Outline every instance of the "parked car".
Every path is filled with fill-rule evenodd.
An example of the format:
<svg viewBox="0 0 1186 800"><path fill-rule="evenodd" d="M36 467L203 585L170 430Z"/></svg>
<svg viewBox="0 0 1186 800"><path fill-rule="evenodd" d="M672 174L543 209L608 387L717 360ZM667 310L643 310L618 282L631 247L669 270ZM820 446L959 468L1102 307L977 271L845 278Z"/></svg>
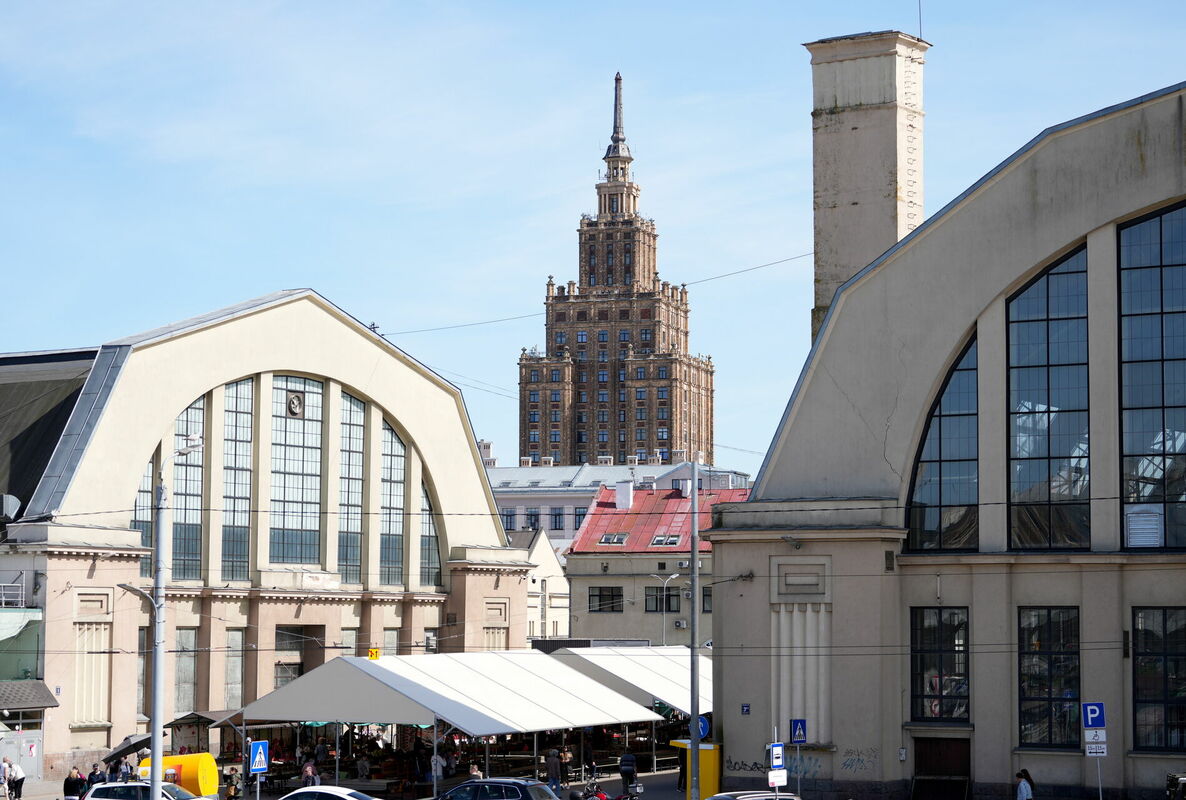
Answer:
<svg viewBox="0 0 1186 800"><path fill-rule="evenodd" d="M128 782L112 782L98 783L91 786L79 800L150 800L151 785L145 781L130 781ZM197 796L180 786L172 783L164 782L162 786L162 796L159 800L194 800Z"/></svg>
<svg viewBox="0 0 1186 800"><path fill-rule="evenodd" d="M281 800L374 800L376 799L364 793L337 786L320 785L299 788L285 795Z"/></svg>
<svg viewBox="0 0 1186 800"><path fill-rule="evenodd" d="M559 800L546 784L537 780L510 778L489 778L469 780L443 793L438 800Z"/></svg>
<svg viewBox="0 0 1186 800"><path fill-rule="evenodd" d="M713 795L706 800L800 800L799 796L792 791L785 791L781 788L776 796L774 789L764 789L760 790L751 790L724 792Z"/></svg>

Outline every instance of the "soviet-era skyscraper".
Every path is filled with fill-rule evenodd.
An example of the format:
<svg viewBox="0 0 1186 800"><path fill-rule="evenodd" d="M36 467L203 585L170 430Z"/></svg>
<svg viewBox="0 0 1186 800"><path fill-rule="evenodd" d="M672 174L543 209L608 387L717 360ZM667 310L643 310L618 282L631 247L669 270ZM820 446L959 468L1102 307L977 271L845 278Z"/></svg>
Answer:
<svg viewBox="0 0 1186 800"><path fill-rule="evenodd" d="M711 358L689 355L688 290L658 279L655 223L638 212L640 188L631 178L632 157L625 138L622 114L621 75L616 75L613 133L604 158L606 166L597 187L598 212L582 216L579 227L579 280L558 286L549 275L546 297L546 345L543 351L525 349L520 359L520 463L544 464L623 463L632 460L681 461L699 451L709 464L713 458L713 367Z"/></svg>

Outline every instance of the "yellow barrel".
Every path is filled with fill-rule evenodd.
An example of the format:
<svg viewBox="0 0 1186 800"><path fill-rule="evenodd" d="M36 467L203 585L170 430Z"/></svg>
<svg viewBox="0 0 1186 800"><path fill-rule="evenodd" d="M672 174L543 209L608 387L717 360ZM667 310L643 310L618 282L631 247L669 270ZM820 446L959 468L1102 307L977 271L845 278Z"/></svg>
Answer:
<svg viewBox="0 0 1186 800"><path fill-rule="evenodd" d="M208 752L184 755L166 756L162 762L164 769L164 780L176 784L198 796L217 796L219 788L219 773L214 757ZM153 761L149 758L141 761L138 767L139 775L144 781L149 779Z"/></svg>

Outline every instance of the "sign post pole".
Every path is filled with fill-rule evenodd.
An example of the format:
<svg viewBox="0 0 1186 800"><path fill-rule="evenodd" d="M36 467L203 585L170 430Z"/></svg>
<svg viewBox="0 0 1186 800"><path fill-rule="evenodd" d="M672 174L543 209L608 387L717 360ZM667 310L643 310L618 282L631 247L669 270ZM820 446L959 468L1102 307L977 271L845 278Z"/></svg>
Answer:
<svg viewBox="0 0 1186 800"><path fill-rule="evenodd" d="M1105 709L1104 702L1085 702L1081 704L1082 724L1084 735L1086 756L1096 758L1097 770L1097 786L1099 799L1103 800L1101 758L1107 756Z"/></svg>
<svg viewBox="0 0 1186 800"><path fill-rule="evenodd" d="M802 767L801 750L801 745L807 741L807 730L806 719L791 719L791 739L796 748L796 792L800 797L802 796L801 787Z"/></svg>
<svg viewBox="0 0 1186 800"><path fill-rule="evenodd" d="M255 777L255 788L256 800L260 800L260 784L263 776L268 770L270 761L269 754L269 740L255 740L249 742L249 766L250 774Z"/></svg>

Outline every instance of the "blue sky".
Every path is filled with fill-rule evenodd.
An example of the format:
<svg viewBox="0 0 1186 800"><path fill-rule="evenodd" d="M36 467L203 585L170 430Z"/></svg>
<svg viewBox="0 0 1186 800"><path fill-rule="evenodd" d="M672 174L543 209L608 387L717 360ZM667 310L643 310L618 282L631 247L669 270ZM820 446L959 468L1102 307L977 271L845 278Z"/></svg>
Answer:
<svg viewBox="0 0 1186 800"><path fill-rule="evenodd" d="M641 208L660 228L660 274L669 281L689 282L808 252L811 242L810 67L802 41L891 27L918 34L917 1L869 2L446 3L440 2L5 3L0 9L0 256L6 310L0 317L0 351L21 351L95 344L283 288L311 287L385 334L541 312L546 278L575 279L576 221L594 207L594 184L610 131L613 74L625 76L626 128L643 194ZM1175 2L924 3L922 36L933 44L925 71L927 213L932 213L1047 126L1186 79L1182 50L1186 4ZM808 258L692 287L692 345L716 362L716 463L756 472L807 353L812 261ZM502 464L516 463L516 360L521 348L544 342L541 317L491 325L394 337L395 342L463 387L476 435L493 440Z"/></svg>

